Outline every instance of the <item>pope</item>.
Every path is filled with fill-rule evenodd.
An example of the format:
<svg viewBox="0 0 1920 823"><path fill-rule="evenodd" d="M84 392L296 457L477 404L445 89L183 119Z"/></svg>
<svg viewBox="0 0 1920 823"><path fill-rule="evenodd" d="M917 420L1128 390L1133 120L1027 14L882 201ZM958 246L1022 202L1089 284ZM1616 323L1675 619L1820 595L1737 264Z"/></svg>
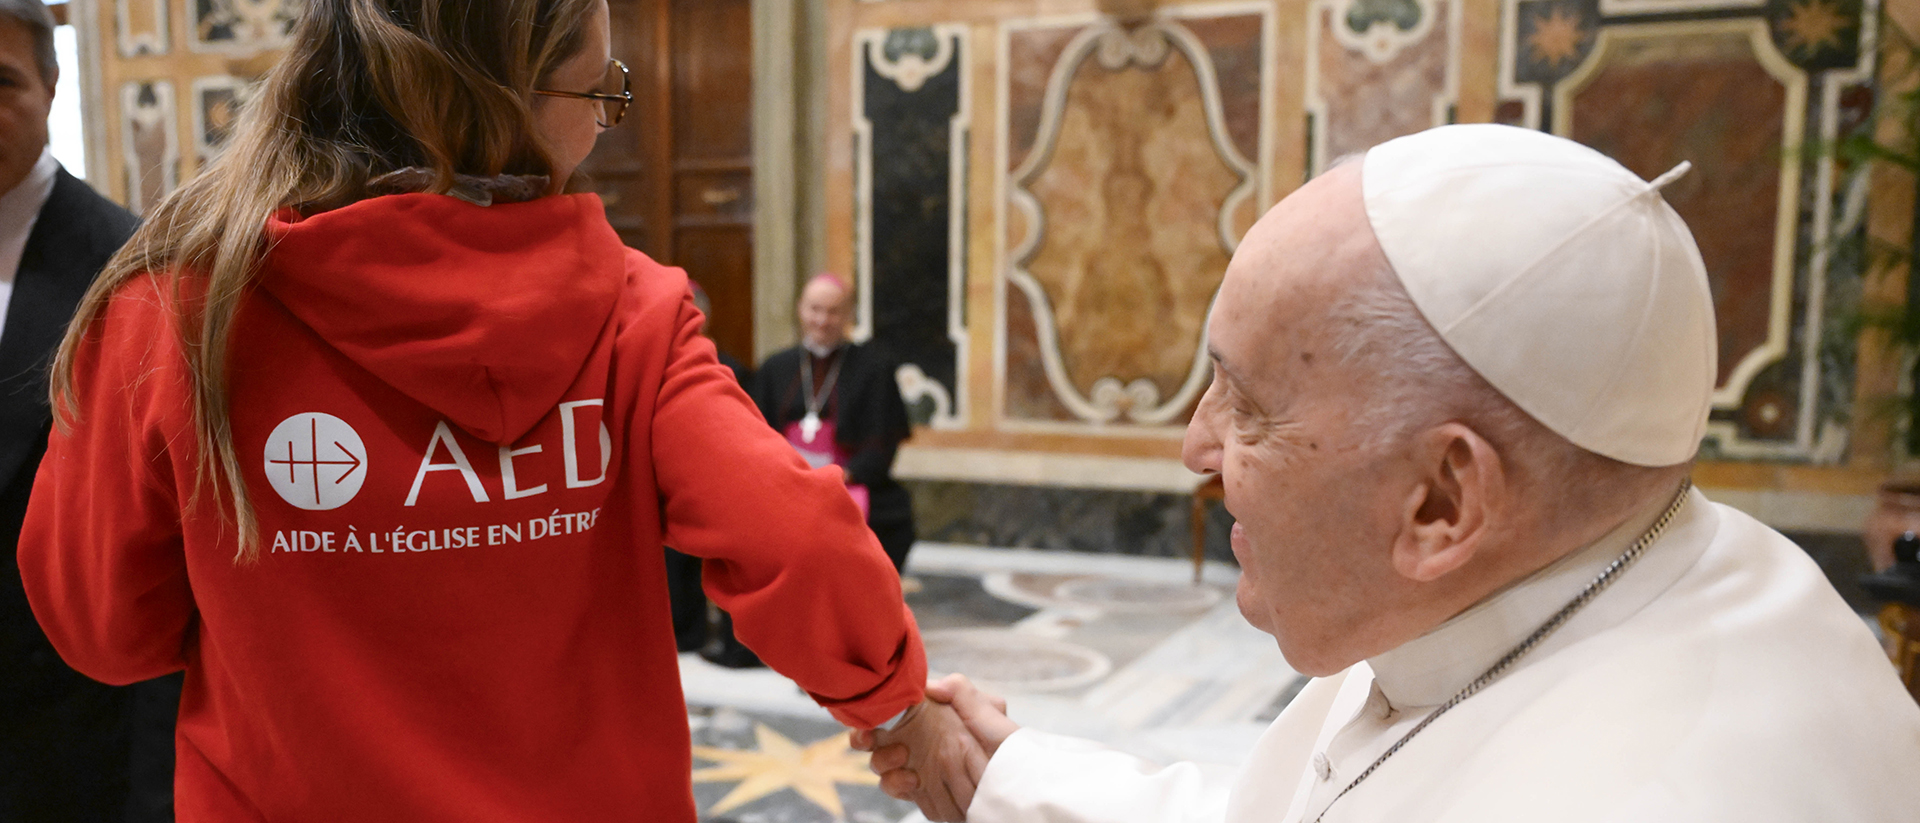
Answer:
<svg viewBox="0 0 1920 823"><path fill-rule="evenodd" d="M1476 821L1914 821L1920 806L1920 716L1869 631L1800 548L1747 515L1710 501L1688 483L1717 375L1716 335L1707 274L1690 231L1659 192L1684 166L1649 183L1591 148L1527 129L1459 124L1393 140L1321 175L1275 206L1252 228L1227 269L1207 332L1215 379L1192 418L1182 454L1190 470L1222 474L1239 564L1238 606L1311 681L1270 726L1238 771L1154 764L1089 743L1015 726L999 701L955 677L930 690L956 708L990 758L968 787L926 780L962 799L972 821ZM925 759L884 735L859 735L890 794L918 798Z"/></svg>

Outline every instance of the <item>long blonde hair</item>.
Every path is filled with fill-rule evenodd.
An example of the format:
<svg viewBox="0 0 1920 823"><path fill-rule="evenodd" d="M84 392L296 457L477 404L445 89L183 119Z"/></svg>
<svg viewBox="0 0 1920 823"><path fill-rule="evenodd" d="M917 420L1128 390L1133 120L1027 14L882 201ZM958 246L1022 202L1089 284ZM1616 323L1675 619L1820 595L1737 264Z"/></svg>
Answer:
<svg viewBox="0 0 1920 823"><path fill-rule="evenodd" d="M57 352L50 377L51 398L60 428L69 431L79 415L74 370L76 353L113 294L126 282L147 273L172 273L171 303L192 387L198 454L191 508L207 486L216 489L216 505L238 532L237 563L258 557L258 525L234 448L228 400L227 358L233 319L267 249L262 231L269 216L285 208L310 215L366 199L369 179L406 167L431 169L436 192L451 188L455 175L550 175L551 155L538 134L528 100L538 81L581 49L595 0L307 0L291 46L246 107L228 148L206 170L163 200L89 288Z"/></svg>

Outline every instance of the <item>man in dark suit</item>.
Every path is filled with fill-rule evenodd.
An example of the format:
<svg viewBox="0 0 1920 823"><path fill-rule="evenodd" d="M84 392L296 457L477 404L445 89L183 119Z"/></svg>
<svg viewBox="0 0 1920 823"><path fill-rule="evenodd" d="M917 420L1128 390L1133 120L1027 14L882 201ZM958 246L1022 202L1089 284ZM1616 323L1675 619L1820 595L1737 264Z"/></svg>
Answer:
<svg viewBox="0 0 1920 823"><path fill-rule="evenodd" d="M22 589L15 553L29 493L52 426L46 378L48 364L78 303L94 277L133 232L137 219L66 172L47 150L47 119L58 73L52 40L53 20L41 0L0 0L0 547L5 553L0 571L0 821L171 821L172 727L179 699L179 675L122 689L99 684L69 669L52 649L32 615Z"/></svg>

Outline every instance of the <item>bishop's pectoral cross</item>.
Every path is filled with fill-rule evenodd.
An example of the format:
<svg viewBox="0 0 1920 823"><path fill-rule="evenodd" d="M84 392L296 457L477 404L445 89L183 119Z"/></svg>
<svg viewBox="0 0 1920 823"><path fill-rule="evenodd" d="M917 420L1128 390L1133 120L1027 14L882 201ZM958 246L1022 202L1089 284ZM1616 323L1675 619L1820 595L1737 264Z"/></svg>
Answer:
<svg viewBox="0 0 1920 823"><path fill-rule="evenodd" d="M823 425L817 413L809 411L800 422L800 429L803 441L812 444Z"/></svg>

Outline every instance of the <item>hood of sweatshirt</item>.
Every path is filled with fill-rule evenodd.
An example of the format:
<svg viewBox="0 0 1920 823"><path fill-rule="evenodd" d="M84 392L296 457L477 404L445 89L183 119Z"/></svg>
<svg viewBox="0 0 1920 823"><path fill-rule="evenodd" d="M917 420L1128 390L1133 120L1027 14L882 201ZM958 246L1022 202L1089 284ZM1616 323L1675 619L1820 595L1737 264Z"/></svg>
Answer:
<svg viewBox="0 0 1920 823"><path fill-rule="evenodd" d="M269 221L266 230L269 246L259 282L287 310L345 357L478 438L498 444L516 441L564 399L609 321L625 278L624 246L605 219L602 201L595 195L550 196L526 202L482 207L440 194L407 194L378 197L303 219L285 213Z"/></svg>

